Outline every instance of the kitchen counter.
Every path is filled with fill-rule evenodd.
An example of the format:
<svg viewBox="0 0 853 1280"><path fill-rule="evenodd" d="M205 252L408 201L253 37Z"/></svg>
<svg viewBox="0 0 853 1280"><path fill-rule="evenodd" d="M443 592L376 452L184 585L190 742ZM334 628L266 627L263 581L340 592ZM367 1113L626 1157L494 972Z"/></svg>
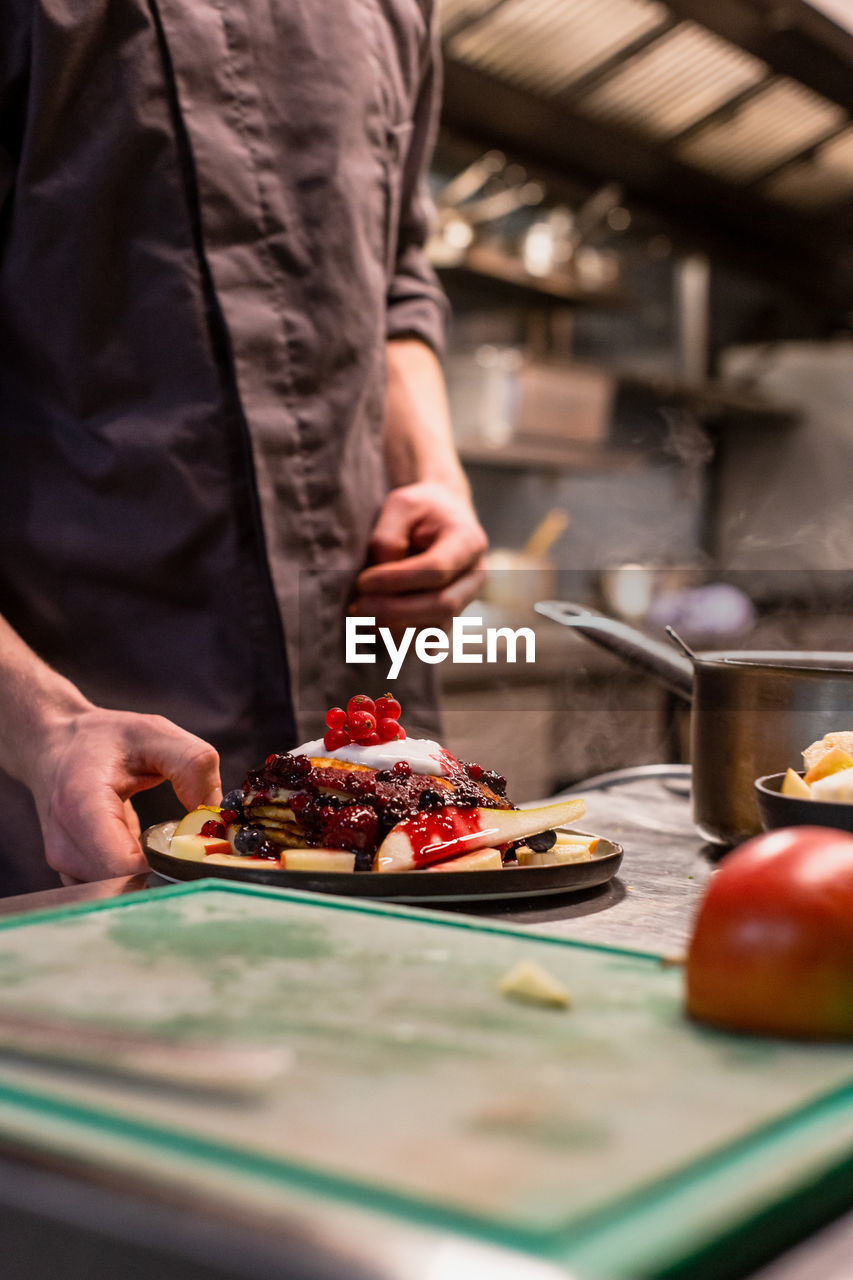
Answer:
<svg viewBox="0 0 853 1280"><path fill-rule="evenodd" d="M99 1280L118 1273L197 1280L203 1277L288 1277L292 1280L470 1280L553 1280L566 1273L525 1257L329 1202L271 1213L267 1202L251 1222L197 1187L188 1186L180 1203L167 1202L144 1182L32 1156L0 1146L0 1199L4 1228L5 1280L35 1280L61 1269L66 1280ZM717 853L701 842L691 827L684 766L652 766L602 778L587 789L586 829L601 829L626 847L621 875L609 885L574 896L503 904L476 912L543 933L678 956L684 952L691 916ZM755 1273L755 1280L846 1280L853 1251L853 1212ZM0 901L1 914L35 911L131 893L164 883L155 875L131 877Z"/></svg>

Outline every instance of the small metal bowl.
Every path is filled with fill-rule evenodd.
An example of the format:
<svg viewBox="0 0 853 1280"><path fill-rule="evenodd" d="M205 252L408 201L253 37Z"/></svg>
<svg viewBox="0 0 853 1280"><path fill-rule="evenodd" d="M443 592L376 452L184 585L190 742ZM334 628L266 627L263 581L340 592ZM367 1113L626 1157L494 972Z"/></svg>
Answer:
<svg viewBox="0 0 853 1280"><path fill-rule="evenodd" d="M763 827L767 830L802 825L827 827L853 833L853 803L843 803L814 800L780 794L785 773L779 773L758 778L755 783L755 791Z"/></svg>

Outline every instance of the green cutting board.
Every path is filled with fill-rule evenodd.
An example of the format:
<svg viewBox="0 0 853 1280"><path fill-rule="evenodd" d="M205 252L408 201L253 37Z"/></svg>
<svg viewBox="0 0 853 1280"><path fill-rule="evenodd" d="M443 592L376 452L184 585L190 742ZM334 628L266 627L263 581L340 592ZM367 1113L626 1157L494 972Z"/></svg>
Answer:
<svg viewBox="0 0 853 1280"><path fill-rule="evenodd" d="M0 1059L0 1136L140 1169L158 1177L219 1181L238 1201L261 1185L281 1196L323 1196L507 1244L603 1277L731 1275L746 1263L759 1239L764 1250L853 1196L853 1047L795 1045L730 1036L689 1025L681 1011L681 974L648 955L545 938L467 918L209 881L0 923L0 974L3 1007L161 1033L291 1045L294 1065L276 1089L255 1102L230 1102ZM497 981L519 960L543 964L573 994L570 1010L524 1005L500 995Z"/></svg>

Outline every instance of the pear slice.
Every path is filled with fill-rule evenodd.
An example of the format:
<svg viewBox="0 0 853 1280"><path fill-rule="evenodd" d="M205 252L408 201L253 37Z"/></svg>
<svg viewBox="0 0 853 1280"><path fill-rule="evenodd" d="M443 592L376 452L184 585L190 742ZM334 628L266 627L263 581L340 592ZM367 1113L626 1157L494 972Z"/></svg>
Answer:
<svg viewBox="0 0 853 1280"><path fill-rule="evenodd" d="M583 800L576 799L558 804L524 810L504 809L456 809L451 807L422 814L397 824L388 834L375 855L373 866L374 871L387 873L406 871L435 862L440 862L481 848L501 846L578 820L586 810ZM444 829L439 835L432 834L431 827Z"/></svg>
<svg viewBox="0 0 853 1280"><path fill-rule="evenodd" d="M431 865L423 868L427 872L477 871L481 870L498 871L502 870L503 863L500 851L496 849L487 847L449 860Z"/></svg>
<svg viewBox="0 0 853 1280"><path fill-rule="evenodd" d="M210 806L201 806L186 813L176 827L173 838L200 834L202 826L209 821L220 821L221 808Z"/></svg>

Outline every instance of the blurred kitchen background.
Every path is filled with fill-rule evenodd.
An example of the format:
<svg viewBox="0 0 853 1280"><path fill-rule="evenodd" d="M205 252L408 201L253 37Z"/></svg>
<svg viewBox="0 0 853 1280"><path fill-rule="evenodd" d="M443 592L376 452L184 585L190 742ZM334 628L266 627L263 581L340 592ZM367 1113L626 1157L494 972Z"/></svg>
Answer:
<svg viewBox="0 0 853 1280"><path fill-rule="evenodd" d="M669 620L698 648L853 648L853 0L440 0L445 68L443 123L431 180L439 215L430 250L454 309L446 366L458 442L493 549L481 612L489 623L536 626L536 666L442 666L446 734L450 748L508 772L516 799L532 799L599 771L685 757L684 710L663 690L531 610L536 598L580 600L660 636Z"/></svg>

